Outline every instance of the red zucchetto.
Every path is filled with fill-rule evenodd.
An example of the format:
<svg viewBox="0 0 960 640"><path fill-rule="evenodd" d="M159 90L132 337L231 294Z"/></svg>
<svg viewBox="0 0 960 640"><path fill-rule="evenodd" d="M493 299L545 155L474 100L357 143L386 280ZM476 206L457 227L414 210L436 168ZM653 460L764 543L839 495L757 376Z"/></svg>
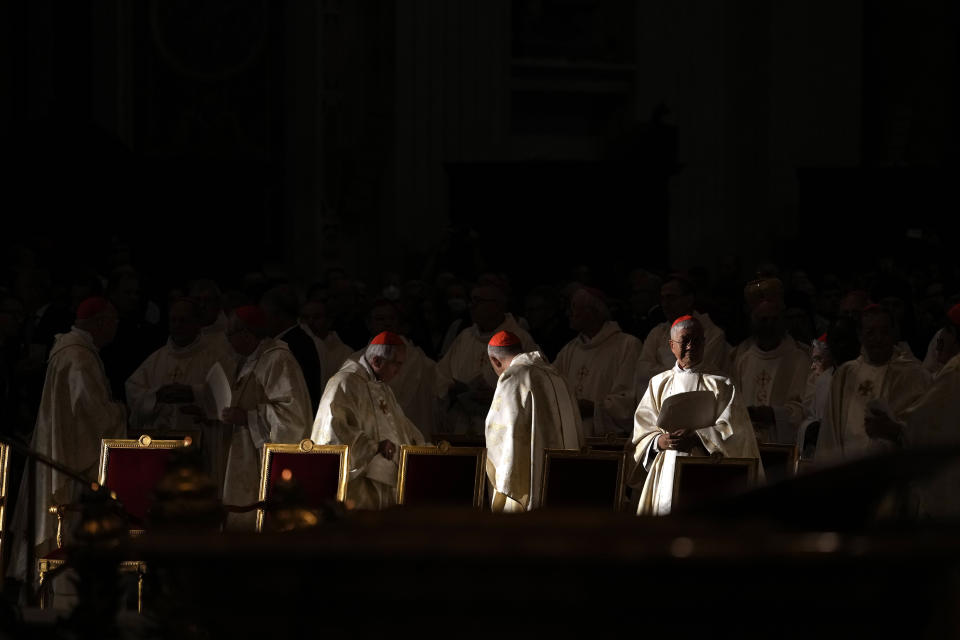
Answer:
<svg viewBox="0 0 960 640"><path fill-rule="evenodd" d="M509 347L517 345L521 343L520 337L508 331L500 331L492 336L492 337L488 343L489 346L498 347Z"/></svg>
<svg viewBox="0 0 960 640"><path fill-rule="evenodd" d="M370 344L375 345L384 345L399 346L405 344L402 339L398 334L388 331L383 331L371 340Z"/></svg>
<svg viewBox="0 0 960 640"><path fill-rule="evenodd" d="M671 328L676 325L687 320L689 320L693 319L693 316L689 315L683 315L679 317L671 324Z"/></svg>

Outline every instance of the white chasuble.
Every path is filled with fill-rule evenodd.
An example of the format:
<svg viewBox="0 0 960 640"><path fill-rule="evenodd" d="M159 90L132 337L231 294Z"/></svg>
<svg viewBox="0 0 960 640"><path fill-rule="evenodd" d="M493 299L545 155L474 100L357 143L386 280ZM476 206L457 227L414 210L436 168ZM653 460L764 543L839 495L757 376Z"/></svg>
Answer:
<svg viewBox="0 0 960 640"><path fill-rule="evenodd" d="M98 351L89 333L74 327L69 333L57 335L50 353L37 419L30 444L31 448L82 474L91 482L97 479L101 438L126 438L126 410L122 404L114 401ZM35 537L33 541L38 558L56 548L56 517L47 513L48 506L76 502L83 487L78 482L42 463L37 463L35 476L36 502L33 513L28 512L28 475L24 474L9 539L14 542L8 574L21 578L25 576L27 518L33 518L35 523Z"/></svg>
<svg viewBox="0 0 960 640"><path fill-rule="evenodd" d="M543 452L547 448L578 450L582 444L579 412L574 398L563 377L551 367L538 351L517 355L499 378L494 397L485 422L485 434L487 450L487 477L494 490L492 501L492 510L511 512L532 510L540 506Z"/></svg>
<svg viewBox="0 0 960 640"><path fill-rule="evenodd" d="M635 466L627 484L638 488L643 481L637 515L669 515L672 506L674 470L676 455L718 455L735 458L757 458L759 466L759 452L751 423L745 407L740 402L737 391L729 378L693 370L684 370L675 365L671 370L657 375L650 381L635 414L633 438ZM701 443L688 454L657 449L656 441L665 430L657 426L661 406L669 396L696 390L710 390L716 397L715 424L695 431ZM762 466L758 467L758 478L764 478ZM666 425L667 431L684 427ZM640 468L647 470L645 481Z"/></svg>
<svg viewBox="0 0 960 640"><path fill-rule="evenodd" d="M735 363L733 377L743 406L770 406L773 410L775 423L767 426L770 430L765 439L772 442L794 443L804 417L803 400L806 394L807 379L811 363L809 354L791 338L785 337L775 349L763 351L754 343L742 350Z"/></svg>
<svg viewBox="0 0 960 640"><path fill-rule="evenodd" d="M240 360L233 388L233 406L247 412L247 425L224 425L224 436L229 438L225 468L223 499L226 504L241 506L256 502L259 491L261 452L264 443L297 443L310 435L311 407L309 394L299 366L286 344L280 340L265 337L251 355ZM229 515L228 528L252 528L255 521L255 513Z"/></svg>
<svg viewBox="0 0 960 640"><path fill-rule="evenodd" d="M895 421L902 422L902 415L906 409L920 398L930 385L930 376L915 359L897 355L885 365L877 366L870 363L862 355L855 360L846 363L838 368L832 380L827 418L821 427L816 456L818 463L829 463L891 450L893 444L887 440L871 438L866 434L864 420L871 408L886 413Z"/></svg>
<svg viewBox="0 0 960 640"><path fill-rule="evenodd" d="M326 385L312 429L311 438L318 444L348 444L349 472L347 499L358 509L382 509L396 504L396 489L400 445L424 445L423 435L405 415L390 387L377 379L366 359L362 357L359 362L348 359ZM378 453L379 442L389 440L396 445L396 453L391 461Z"/></svg>
<svg viewBox="0 0 960 640"><path fill-rule="evenodd" d="M590 400L594 405L594 413L590 416L582 416L584 435L599 435L611 431L615 432L624 431L629 418L632 422L633 407L627 412L622 411L618 402L610 396L619 381L632 381L636 364L642 346L639 339L623 332L617 322L607 321L592 339L581 334L564 346L557 356L554 367L565 379L577 399Z"/></svg>
<svg viewBox="0 0 960 640"><path fill-rule="evenodd" d="M199 422L194 416L181 411L182 407L191 404L204 408L208 418L218 420L208 395L206 377L214 363L220 363L228 379L234 374L236 366L236 355L222 334L214 333L200 336L190 345L179 347L171 341L150 355L128 379L125 386L130 415L130 429L136 437L138 429L199 429ZM157 393L160 388L170 384L182 384L193 388L194 402L171 404L157 402Z"/></svg>
<svg viewBox="0 0 960 640"><path fill-rule="evenodd" d="M502 323L492 331L481 333L475 324L460 332L438 364L439 375L442 379L462 382L472 391L476 390L490 392L496 387L497 377L491 366L487 353L487 345L492 336L501 331L509 331L520 338L524 352L537 351L538 347L528 332L521 328L512 315L508 313ZM473 393L465 393L451 406L444 417L444 430L449 432L464 433L478 433L482 431L484 418L489 408L489 401L477 402L472 397Z"/></svg>
<svg viewBox="0 0 960 640"><path fill-rule="evenodd" d="M406 356L403 366L393 379L388 383L401 407L405 416L414 424L428 441L438 429L440 421L441 400L445 395L451 383L450 379L445 379L439 374L437 363L428 357L421 348L405 337L400 336L406 346ZM357 362L363 360L365 350L360 350L351 355L350 359Z"/></svg>

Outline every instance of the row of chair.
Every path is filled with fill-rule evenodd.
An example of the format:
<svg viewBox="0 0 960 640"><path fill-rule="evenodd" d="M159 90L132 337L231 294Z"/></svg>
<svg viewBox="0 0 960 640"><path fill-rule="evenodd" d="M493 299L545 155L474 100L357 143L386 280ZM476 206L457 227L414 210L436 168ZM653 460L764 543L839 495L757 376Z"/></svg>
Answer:
<svg viewBox="0 0 960 640"><path fill-rule="evenodd" d="M445 441L436 446L405 446L400 447L397 503L412 507L432 506L484 509L486 486L486 448L471 442L457 442L457 447ZM594 437L583 451L547 449L544 453L540 504L544 508L595 508L619 511L624 509L625 440ZM293 477L302 490L306 505L316 507L331 501L345 502L349 451L347 445L318 445L305 439L297 444L264 444L256 525L258 532L269 527L269 505L274 489L282 477ZM155 439L145 434L137 439L105 439L101 445L98 483L114 491L134 523L146 522L156 486L164 475L171 451L191 444L191 439ZM674 486L674 508L688 505L754 482L757 461L749 459L678 457ZM762 458L768 481L797 473L797 447L793 445L761 445ZM5 526L6 480L10 449L0 446L0 555L2 559ZM41 585L66 563L59 534L57 550L37 562ZM143 563L129 562L120 568L137 572L142 587ZM58 526L63 528L64 505L53 505L49 511L58 517ZM140 524L131 533L142 533Z"/></svg>

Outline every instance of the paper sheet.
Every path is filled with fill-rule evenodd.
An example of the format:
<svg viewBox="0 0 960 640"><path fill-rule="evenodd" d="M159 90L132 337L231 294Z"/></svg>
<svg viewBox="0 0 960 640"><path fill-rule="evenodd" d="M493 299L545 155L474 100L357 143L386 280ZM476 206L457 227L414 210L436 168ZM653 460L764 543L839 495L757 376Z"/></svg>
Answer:
<svg viewBox="0 0 960 640"><path fill-rule="evenodd" d="M215 415L218 419L224 408L230 407L232 402L232 393L230 384L221 365L218 361L210 369L206 377L206 383L215 406Z"/></svg>
<svg viewBox="0 0 960 640"><path fill-rule="evenodd" d="M716 398L712 391L705 390L680 393L669 397L663 402L657 422L657 426L671 431L679 429L699 429L714 425L716 421L715 409Z"/></svg>

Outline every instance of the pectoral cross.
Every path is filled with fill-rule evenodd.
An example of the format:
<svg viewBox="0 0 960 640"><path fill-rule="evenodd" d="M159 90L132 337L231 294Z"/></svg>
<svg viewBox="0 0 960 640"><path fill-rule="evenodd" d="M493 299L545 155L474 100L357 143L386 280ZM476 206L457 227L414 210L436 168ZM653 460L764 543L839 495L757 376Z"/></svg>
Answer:
<svg viewBox="0 0 960 640"><path fill-rule="evenodd" d="M387 405L383 399L381 398L379 401L379 407L382 412L386 415L388 413L388 409Z"/></svg>
<svg viewBox="0 0 960 640"><path fill-rule="evenodd" d="M756 383L758 387L756 400L758 404L763 405L767 403L767 384L771 382L772 379L765 369L756 377Z"/></svg>
<svg viewBox="0 0 960 640"><path fill-rule="evenodd" d="M583 384L584 380L589 374L588 368L584 365L578 370L577 374L578 378L578 383L576 389L578 397L583 390Z"/></svg>
<svg viewBox="0 0 960 640"><path fill-rule="evenodd" d="M858 395L862 397L873 397L874 393L874 385L872 380L865 380L859 384L857 391Z"/></svg>

